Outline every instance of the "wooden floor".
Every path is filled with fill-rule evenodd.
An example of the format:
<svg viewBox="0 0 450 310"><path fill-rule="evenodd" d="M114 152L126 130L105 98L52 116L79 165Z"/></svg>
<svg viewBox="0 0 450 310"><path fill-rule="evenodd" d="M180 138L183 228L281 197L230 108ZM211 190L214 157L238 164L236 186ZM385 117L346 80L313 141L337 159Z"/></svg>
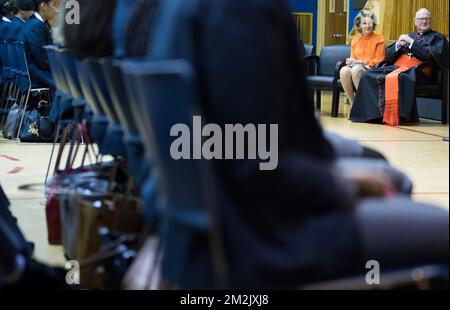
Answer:
<svg viewBox="0 0 450 310"><path fill-rule="evenodd" d="M423 120L419 126L394 128L379 125L361 124L353 124L343 116L337 119L330 118L330 95L323 95L323 103L322 124L326 129L360 141L364 144L380 151L387 156L391 163L405 172L412 178L415 184L414 193L414 200L435 204L447 210L449 209L449 144L442 141L442 136L449 136L449 127L433 121ZM12 211L19 220L19 224L26 236L36 244L36 257L40 260L53 265L62 265L64 261L61 248L47 245L44 206L44 189L43 185L49 157L51 150L51 145L19 145L15 142L0 139L0 182L12 203ZM26 190L19 189L25 185L34 185ZM344 106L341 112L345 112Z"/></svg>

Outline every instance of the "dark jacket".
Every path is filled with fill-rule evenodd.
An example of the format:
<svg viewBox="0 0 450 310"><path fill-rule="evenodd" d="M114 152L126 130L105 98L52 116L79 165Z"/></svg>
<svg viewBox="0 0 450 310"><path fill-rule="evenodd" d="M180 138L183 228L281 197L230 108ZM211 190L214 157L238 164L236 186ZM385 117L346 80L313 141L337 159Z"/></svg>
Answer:
<svg viewBox="0 0 450 310"><path fill-rule="evenodd" d="M1 16L0 17L0 40L2 41L7 40L8 36L9 32L10 34L10 29L12 25L11 23L3 20Z"/></svg>
<svg viewBox="0 0 450 310"><path fill-rule="evenodd" d="M307 100L306 75L300 62L295 28L286 2L281 0L209 1L162 0L154 36L150 43L150 58L155 60L184 58L190 61L195 69L199 86L200 104L207 122L217 124L224 128L224 124L279 124L279 166L274 172L259 171L259 160L243 160L217 161L220 175L233 202L221 210L221 223L224 233L232 288L295 288L302 283L340 275L349 271L354 264L359 266L360 252L357 229L348 210L351 206L341 180L331 172L334 155L315 117L313 104ZM198 277L205 272L189 270Z"/></svg>
<svg viewBox="0 0 450 310"><path fill-rule="evenodd" d="M26 22L15 16L12 20L11 26L8 34L8 38L7 39L11 42L16 42L23 41L22 32L26 24Z"/></svg>
<svg viewBox="0 0 450 310"><path fill-rule="evenodd" d="M444 35L435 31L431 30L424 34L422 39L417 39L417 32L411 33L408 35L415 40L411 48L407 47L403 47L396 51L396 45L395 43L388 47L387 52L387 59L389 64L394 64L397 59L403 54L411 53L422 61L429 62L442 69L448 70L448 42Z"/></svg>
<svg viewBox="0 0 450 310"><path fill-rule="evenodd" d="M6 41L11 27L11 23L3 20L1 14L0 17L0 42ZM4 77L3 66L1 58L0 61L0 82L2 82L2 80Z"/></svg>
<svg viewBox="0 0 450 310"><path fill-rule="evenodd" d="M43 47L52 44L52 40L50 30L46 23L41 21L36 16L32 15L24 27L22 35L24 40L30 74L32 82L33 88L48 88L55 89L55 85L51 73L47 54Z"/></svg>

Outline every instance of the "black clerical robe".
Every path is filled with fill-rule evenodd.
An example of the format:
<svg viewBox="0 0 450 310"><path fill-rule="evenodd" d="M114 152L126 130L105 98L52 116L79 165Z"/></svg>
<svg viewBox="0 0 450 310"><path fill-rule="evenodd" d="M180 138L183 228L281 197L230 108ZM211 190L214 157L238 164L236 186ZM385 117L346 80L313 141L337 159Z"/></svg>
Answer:
<svg viewBox="0 0 450 310"><path fill-rule="evenodd" d="M448 69L448 41L441 33L433 31L429 31L423 34L415 33L411 33L410 37L414 39L412 46L402 47L396 51L396 43L390 45L387 49L385 65L367 71L363 76L360 83L354 105L350 114L350 119L355 122L382 122L385 109L385 81L387 75L398 68L393 64L404 54L414 57L423 62L426 67L431 68L431 75L429 69L426 74L421 70L417 70L412 68L400 74L398 78L399 86L398 114L400 123L417 123L419 119L415 93L415 89L416 85L430 83L435 81L439 69Z"/></svg>

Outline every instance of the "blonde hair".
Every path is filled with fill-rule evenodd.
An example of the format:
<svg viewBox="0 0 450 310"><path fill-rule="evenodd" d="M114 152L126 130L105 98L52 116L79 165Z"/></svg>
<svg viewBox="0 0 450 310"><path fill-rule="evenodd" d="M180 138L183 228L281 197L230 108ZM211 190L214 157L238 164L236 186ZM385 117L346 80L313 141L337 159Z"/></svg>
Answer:
<svg viewBox="0 0 450 310"><path fill-rule="evenodd" d="M361 32L362 34L361 19L366 17L368 18L371 18L373 21L373 30L375 30L377 25L377 20L375 15L373 12L366 10L361 10L357 15L355 18L354 23L354 25L360 34Z"/></svg>

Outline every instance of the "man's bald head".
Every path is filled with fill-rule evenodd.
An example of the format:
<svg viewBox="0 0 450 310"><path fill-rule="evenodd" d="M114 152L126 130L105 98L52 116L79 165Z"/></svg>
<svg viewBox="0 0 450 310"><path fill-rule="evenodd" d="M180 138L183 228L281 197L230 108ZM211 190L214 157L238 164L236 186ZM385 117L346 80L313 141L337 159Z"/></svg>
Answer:
<svg viewBox="0 0 450 310"><path fill-rule="evenodd" d="M422 8L417 11L415 18L415 23L417 30L417 32L422 33L428 32L431 28L431 18L432 16L429 10L425 8Z"/></svg>
<svg viewBox="0 0 450 310"><path fill-rule="evenodd" d="M421 18L425 16L426 16L430 18L432 17L432 16L429 10L425 8L420 8L422 9L419 9L416 13L415 17L417 18Z"/></svg>

